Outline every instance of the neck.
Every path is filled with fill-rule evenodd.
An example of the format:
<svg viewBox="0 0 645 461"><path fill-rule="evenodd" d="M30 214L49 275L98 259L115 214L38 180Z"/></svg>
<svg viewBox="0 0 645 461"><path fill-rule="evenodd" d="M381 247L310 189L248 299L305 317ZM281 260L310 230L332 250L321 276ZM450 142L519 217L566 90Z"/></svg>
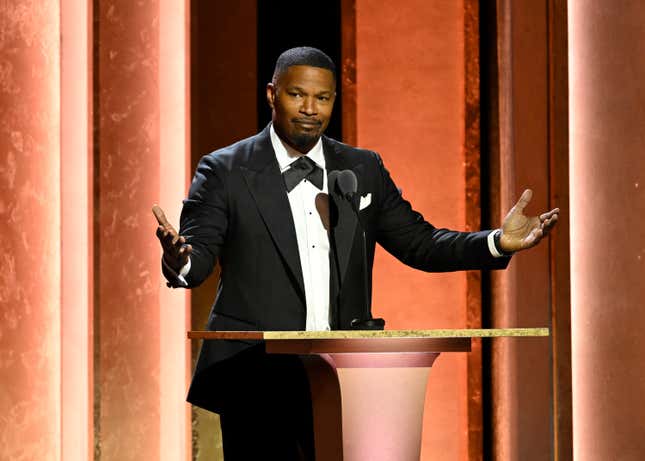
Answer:
<svg viewBox="0 0 645 461"><path fill-rule="evenodd" d="M286 149L289 156L292 157L298 157L305 156L311 149L312 148L308 148L304 149L296 147L291 144L283 138L279 136L279 138L282 143Z"/></svg>

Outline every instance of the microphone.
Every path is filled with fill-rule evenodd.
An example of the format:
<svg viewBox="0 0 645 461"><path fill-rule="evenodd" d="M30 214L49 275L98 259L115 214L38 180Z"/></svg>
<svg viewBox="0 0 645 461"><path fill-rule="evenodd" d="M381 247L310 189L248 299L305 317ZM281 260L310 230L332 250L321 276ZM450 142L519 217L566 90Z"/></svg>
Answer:
<svg viewBox="0 0 645 461"><path fill-rule="evenodd" d="M357 177L352 170L344 170L334 177L335 182L341 194L350 204L356 216L357 221L362 233L362 253L363 277L364 299L365 300L362 318L356 318L352 320L350 325L352 329L359 330L384 330L385 320L381 318L372 318L370 310L367 257L366 242L366 235L365 230L360 219L357 201L355 200L358 187Z"/></svg>
<svg viewBox="0 0 645 461"><path fill-rule="evenodd" d="M352 208L354 208L353 198L354 198L358 188L358 184L356 176L353 171L349 170L344 170L338 173L337 181L337 185L340 192L342 196L352 204Z"/></svg>

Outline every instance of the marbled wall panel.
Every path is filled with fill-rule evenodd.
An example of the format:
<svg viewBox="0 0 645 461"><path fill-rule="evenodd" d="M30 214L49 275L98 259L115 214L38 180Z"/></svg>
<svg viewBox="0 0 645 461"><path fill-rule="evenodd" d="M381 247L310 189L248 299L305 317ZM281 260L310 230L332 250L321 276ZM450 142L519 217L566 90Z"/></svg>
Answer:
<svg viewBox="0 0 645 461"><path fill-rule="evenodd" d="M418 0L395 2L356 0L356 85L357 145L378 151L403 194L430 221L438 227L466 228L465 140L464 47L464 2L429 2ZM429 275L406 267L379 248L375 260L373 314L386 318L388 328L465 328L467 324L466 275L462 273ZM465 355L445 354L434 365L430 376L424 423L422 459L468 459L467 376Z"/></svg>
<svg viewBox="0 0 645 461"><path fill-rule="evenodd" d="M14 1L3 2L0 17L0 221L3 227L0 245L0 374L2 381L0 393L0 460L60 460L60 264L60 84L59 3L53 0Z"/></svg>
<svg viewBox="0 0 645 461"><path fill-rule="evenodd" d="M160 333L159 293L160 279L158 242L154 236L156 224L149 210L159 197L159 5L158 1L136 2L125 0L104 0L95 5L95 54L96 168L96 269L97 274L95 331L96 445L97 459L121 461L159 458L160 417L159 412L160 385L159 381Z"/></svg>

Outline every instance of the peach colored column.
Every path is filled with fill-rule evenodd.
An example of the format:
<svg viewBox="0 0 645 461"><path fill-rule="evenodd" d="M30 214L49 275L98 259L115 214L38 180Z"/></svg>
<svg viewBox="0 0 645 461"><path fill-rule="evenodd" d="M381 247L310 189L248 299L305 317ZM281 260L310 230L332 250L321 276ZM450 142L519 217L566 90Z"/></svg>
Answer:
<svg viewBox="0 0 645 461"><path fill-rule="evenodd" d="M645 445L642 440L645 417L643 398L645 391L645 310L642 303L645 298L645 136L645 88L642 83L645 72L645 9L641 0L618 0L609 4L599 0L569 2L569 52L571 195L572 352L573 374L574 458L587 461L614 459L630 461L645 459Z"/></svg>
<svg viewBox="0 0 645 461"><path fill-rule="evenodd" d="M356 79L357 144L378 151L404 195L429 221L438 226L462 229L466 227L464 153L464 6L461 1L435 2L408 0L397 2L356 0ZM387 328L465 328L467 323L466 288L466 273L429 275L406 267L379 249L375 259L373 313L387 319ZM425 412L422 459L468 459L466 356L447 355L438 360L432 369Z"/></svg>
<svg viewBox="0 0 645 461"><path fill-rule="evenodd" d="M61 179L62 294L61 333L62 339L61 388L62 410L62 460L67 461L80 461L91 460L93 452L92 360L92 294L93 276L91 260L92 250L92 220L91 75L91 3L86 0L62 0L61 6Z"/></svg>
<svg viewBox="0 0 645 461"><path fill-rule="evenodd" d="M160 273L160 249L154 233L156 223L150 211L152 203L161 203L170 219L177 224L181 200L186 194L188 158L188 14L186 2L165 0L145 3L111 0L98 5L96 39L98 68L95 80L98 129L96 135L98 157L96 163L97 199L96 262L97 280L95 330L95 426L96 452L101 460L129 460L141 459L178 460L190 458L189 413L185 398L189 364L189 350L185 335L189 322L186 292L168 290Z"/></svg>
<svg viewBox="0 0 645 461"><path fill-rule="evenodd" d="M189 0L160 0L159 45L159 81L160 127L159 173L160 178L159 201L171 222L178 223L182 200L187 194L190 157L189 138L189 90L188 86L189 34ZM191 444L190 406L185 400L190 368L190 345L185 332L190 329L190 314L186 290L169 290L162 281L160 290L160 461L190 460ZM159 259L162 252L159 247Z"/></svg>
<svg viewBox="0 0 645 461"><path fill-rule="evenodd" d="M495 226L501 225L505 210L511 206L515 193L515 174L513 150L513 68L511 8L512 0L499 0L497 4L497 41L499 100L498 118L499 122L499 171L491 172L492 176L499 175L499 191L491 191L491 195L499 194L499 210L491 210ZM517 437L515 431L518 425L517 416L517 402L514 384L517 380L517 350L509 340L504 338L491 344L491 397L489 421L491 425L490 436L493 456L497 459L516 460L518 456ZM515 268L511 266L505 273L495 273L491 275L491 327L517 326L517 314L515 309L517 298L516 284L512 282ZM498 217L493 214L498 211Z"/></svg>
<svg viewBox="0 0 645 461"><path fill-rule="evenodd" d="M95 92L98 128L95 134L99 157L95 163L98 195L94 210L97 215L96 250L95 382L95 442L100 461L159 459L160 425L159 341L160 337L158 246L154 240L155 223L150 220L150 206L158 200L159 180L158 27L158 2L139 3L113 0L97 4L98 26L97 34L98 46Z"/></svg>
<svg viewBox="0 0 645 461"><path fill-rule="evenodd" d="M61 297L60 211L60 46L59 1L26 2L14 0L3 2L0 23L0 219L2 226L0 250L0 460L60 460L61 409L60 404L60 333Z"/></svg>

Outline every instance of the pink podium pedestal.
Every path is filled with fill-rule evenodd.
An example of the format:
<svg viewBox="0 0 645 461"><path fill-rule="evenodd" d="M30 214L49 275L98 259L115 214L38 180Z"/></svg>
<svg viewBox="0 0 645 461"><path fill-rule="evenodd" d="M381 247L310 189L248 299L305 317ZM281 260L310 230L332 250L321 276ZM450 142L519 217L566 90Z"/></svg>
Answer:
<svg viewBox="0 0 645 461"><path fill-rule="evenodd" d="M195 331L188 334L190 339L256 339L265 340L267 353L298 354L306 367L310 383L313 407L316 454L317 461L371 461L388 460L407 461L418 460L420 455L423 415L426 387L431 366L441 352L469 352L472 337L548 336L548 328L525 329L385 331L281 332L223 332Z"/></svg>

